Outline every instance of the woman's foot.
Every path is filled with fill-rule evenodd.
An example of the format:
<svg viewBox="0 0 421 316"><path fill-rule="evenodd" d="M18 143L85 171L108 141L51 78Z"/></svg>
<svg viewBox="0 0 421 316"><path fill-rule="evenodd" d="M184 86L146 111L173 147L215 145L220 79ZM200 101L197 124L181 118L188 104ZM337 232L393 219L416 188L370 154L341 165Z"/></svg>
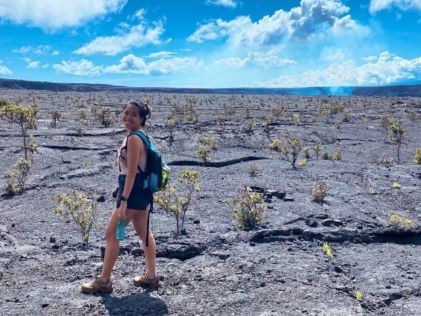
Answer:
<svg viewBox="0 0 421 316"><path fill-rule="evenodd" d="M133 284L138 287L140 286L157 287L159 286L160 282L159 283L159 278L156 276L150 277L145 274L146 275L139 276L135 276L133 280Z"/></svg>
<svg viewBox="0 0 421 316"><path fill-rule="evenodd" d="M81 285L81 289L82 293L112 293L113 289L112 283L110 279L106 281L102 279L104 278L98 277L92 281L85 283Z"/></svg>

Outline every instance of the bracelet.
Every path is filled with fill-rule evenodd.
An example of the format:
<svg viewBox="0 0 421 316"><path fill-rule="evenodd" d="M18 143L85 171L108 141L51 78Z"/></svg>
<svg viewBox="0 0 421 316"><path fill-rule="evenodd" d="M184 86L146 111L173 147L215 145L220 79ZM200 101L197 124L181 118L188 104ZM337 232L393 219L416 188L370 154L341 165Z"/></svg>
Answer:
<svg viewBox="0 0 421 316"><path fill-rule="evenodd" d="M127 201L128 199L126 196L122 195L120 197L121 202L122 201Z"/></svg>

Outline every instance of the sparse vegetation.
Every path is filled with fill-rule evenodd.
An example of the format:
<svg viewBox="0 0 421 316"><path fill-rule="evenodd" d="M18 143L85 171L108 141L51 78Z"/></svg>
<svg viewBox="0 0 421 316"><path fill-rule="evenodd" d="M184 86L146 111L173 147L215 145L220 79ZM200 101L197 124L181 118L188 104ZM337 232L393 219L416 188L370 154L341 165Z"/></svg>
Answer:
<svg viewBox="0 0 421 316"><path fill-rule="evenodd" d="M198 148L196 152L199 158L203 161L205 165L210 159L210 152L213 151L217 150L217 143L216 138L205 134L202 134L199 138L199 144Z"/></svg>
<svg viewBox="0 0 421 316"><path fill-rule="evenodd" d="M325 180L319 180L315 182L314 182L311 192L312 200L318 203L322 203L325 201L324 200L328 194L330 189L330 187L327 181Z"/></svg>
<svg viewBox="0 0 421 316"><path fill-rule="evenodd" d="M362 292L360 290L356 289L354 292L354 296L356 300L361 301L362 301L363 297Z"/></svg>
<svg viewBox="0 0 421 316"><path fill-rule="evenodd" d="M24 154L25 160L28 160L28 152L27 139L28 137L27 130L36 127L37 115L38 109L34 106L24 106L12 104L8 104L0 106L0 117L5 119L11 123L16 123L20 126L23 143Z"/></svg>
<svg viewBox="0 0 421 316"><path fill-rule="evenodd" d="M414 222L411 220L407 218L396 214L390 213L388 216L390 223L397 225L402 225L407 228L414 226Z"/></svg>
<svg viewBox="0 0 421 316"><path fill-rule="evenodd" d="M254 229L263 223L265 219L265 214L267 206L263 200L261 194L250 191L252 190L248 187L244 187L240 189L240 198L227 203L232 207L232 211L234 218L238 224L240 229L248 231Z"/></svg>
<svg viewBox="0 0 421 316"><path fill-rule="evenodd" d="M313 149L316 155L316 159L318 160L320 156L321 146L320 144L317 144L313 146Z"/></svg>
<svg viewBox="0 0 421 316"><path fill-rule="evenodd" d="M61 122L62 113L58 111L54 111L51 113L51 117L52 121L50 122L50 126L51 128L55 128L57 127L57 123L60 122Z"/></svg>
<svg viewBox="0 0 421 316"><path fill-rule="evenodd" d="M70 193L60 193L55 197L51 197L50 201L52 204L52 208L54 213L62 216L66 219L70 217L77 225L80 230L82 237L83 243L88 243L90 231L94 223L96 212L96 203L91 201L82 193L74 191Z"/></svg>
<svg viewBox="0 0 421 316"><path fill-rule="evenodd" d="M283 159L284 159L290 163L295 170L296 166L295 165L298 158L302 148L301 145L300 139L297 137L289 137L285 140L281 139L277 139L272 142L269 146L270 149L281 154Z"/></svg>
<svg viewBox="0 0 421 316"><path fill-rule="evenodd" d="M111 126L114 123L115 119L114 115L109 107L103 107L98 111L96 111L96 115L97 119L100 123L102 126L107 127Z"/></svg>
<svg viewBox="0 0 421 316"><path fill-rule="evenodd" d="M391 157L386 155L383 155L377 159L377 164L382 165L388 166L392 166L394 161L395 160Z"/></svg>
<svg viewBox="0 0 421 316"><path fill-rule="evenodd" d="M260 171L259 171L258 167L254 164L253 164L251 165L250 165L248 169L248 174L249 172L250 177L256 177Z"/></svg>
<svg viewBox="0 0 421 316"><path fill-rule="evenodd" d="M330 246L326 241L325 243L323 243L322 249L323 251L329 259L332 259L334 257L333 252Z"/></svg>
<svg viewBox="0 0 421 316"><path fill-rule="evenodd" d="M169 132L170 133L168 142L169 146L170 147L171 147L174 141L174 134L177 124L176 120L173 118L168 118L165 125Z"/></svg>
<svg viewBox="0 0 421 316"><path fill-rule="evenodd" d="M334 153L331 156L331 160L336 161L340 161L342 158L342 152L340 148L336 149Z"/></svg>
<svg viewBox="0 0 421 316"><path fill-rule="evenodd" d="M198 171L187 169L183 169L175 184L168 184L164 190L159 192L154 195L154 201L166 212L174 215L176 223L176 235L179 235L184 225L185 217L187 211L193 200L193 193L200 191L199 179L200 175Z"/></svg>
<svg viewBox="0 0 421 316"><path fill-rule="evenodd" d="M29 161L21 157L16 163L12 171L6 173L5 178L6 176L6 187L5 187L7 195L13 195L22 194L25 190L25 185L30 169L31 165Z"/></svg>

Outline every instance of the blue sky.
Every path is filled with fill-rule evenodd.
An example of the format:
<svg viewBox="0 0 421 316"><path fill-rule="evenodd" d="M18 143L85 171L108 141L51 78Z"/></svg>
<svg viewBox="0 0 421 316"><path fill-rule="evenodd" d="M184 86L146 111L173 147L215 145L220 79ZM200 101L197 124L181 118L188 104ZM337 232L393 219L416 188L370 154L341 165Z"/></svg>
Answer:
<svg viewBox="0 0 421 316"><path fill-rule="evenodd" d="M53 0L0 0L0 77L4 78L59 82L79 82L152 87L298 87L321 86L364 86L421 83L421 0L300 0L90 0L57 1Z"/></svg>

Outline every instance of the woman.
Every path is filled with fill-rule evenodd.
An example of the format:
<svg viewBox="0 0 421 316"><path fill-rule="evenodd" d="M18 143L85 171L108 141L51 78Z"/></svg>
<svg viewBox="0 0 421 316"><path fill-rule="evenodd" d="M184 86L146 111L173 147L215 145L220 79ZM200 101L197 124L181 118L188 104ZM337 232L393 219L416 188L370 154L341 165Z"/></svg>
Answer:
<svg viewBox="0 0 421 316"><path fill-rule="evenodd" d="M119 179L119 190L116 207L113 212L109 221L105 236L106 238L106 249L104 257L102 273L96 279L81 286L82 292L89 293L110 293L114 290L110 279L112 270L119 254L119 242L116 238L116 230L119 219L125 219L126 225L132 221L136 231L143 243L147 270L145 275L137 276L133 279L134 286L148 286L157 287L160 281L156 275L156 245L154 237L152 233L149 229L149 207L152 200L152 193L147 190L143 190L143 180L145 175L145 171L147 155L147 147L140 137L132 134L135 131L140 131L146 134L145 129L146 120L150 117L151 112L147 104L131 101L124 108L123 122L127 131L127 135L124 140L121 147L118 151L118 160L120 172Z"/></svg>

